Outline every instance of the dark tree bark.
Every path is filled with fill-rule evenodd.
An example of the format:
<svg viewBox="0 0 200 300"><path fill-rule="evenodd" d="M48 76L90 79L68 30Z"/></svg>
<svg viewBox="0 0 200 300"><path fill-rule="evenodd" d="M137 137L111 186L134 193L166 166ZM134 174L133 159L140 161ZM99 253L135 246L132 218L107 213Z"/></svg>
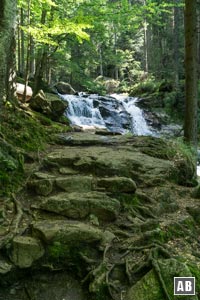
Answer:
<svg viewBox="0 0 200 300"><path fill-rule="evenodd" d="M184 135L186 142L195 147L196 149L197 143L197 24L196 20L197 18L196 14L197 6L197 0L185 0L185 64L186 84L185 89L186 87L186 93L185 114Z"/></svg>
<svg viewBox="0 0 200 300"><path fill-rule="evenodd" d="M4 100L12 100L14 97L14 89L15 67L15 28L16 6L16 0L0 0L0 40L0 105L2 105Z"/></svg>
<svg viewBox="0 0 200 300"><path fill-rule="evenodd" d="M43 76L46 68L47 52L47 46L46 44L43 48L39 49L37 54L36 61L36 65L34 79L34 86L33 95L36 95L39 90L42 89ZM42 11L41 20L41 24L45 24L46 20L47 11L45 10Z"/></svg>

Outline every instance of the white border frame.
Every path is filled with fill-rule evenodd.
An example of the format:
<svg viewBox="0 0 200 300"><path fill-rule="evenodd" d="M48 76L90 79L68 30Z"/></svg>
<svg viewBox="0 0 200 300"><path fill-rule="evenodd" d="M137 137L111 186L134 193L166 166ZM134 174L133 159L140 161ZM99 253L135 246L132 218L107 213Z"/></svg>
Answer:
<svg viewBox="0 0 200 300"><path fill-rule="evenodd" d="M174 277L174 296L178 295L177 296L179 295L180 296L189 296L196 295L195 290L196 290L195 287L195 277ZM181 279L189 279L193 278L194 280L194 293L192 294L177 294L175 290L175 280L176 278Z"/></svg>

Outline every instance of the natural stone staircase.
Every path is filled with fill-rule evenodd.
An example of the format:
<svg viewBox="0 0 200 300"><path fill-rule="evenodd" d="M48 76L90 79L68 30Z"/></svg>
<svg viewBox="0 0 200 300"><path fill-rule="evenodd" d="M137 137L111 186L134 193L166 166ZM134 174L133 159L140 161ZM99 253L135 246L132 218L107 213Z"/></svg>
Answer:
<svg viewBox="0 0 200 300"><path fill-rule="evenodd" d="M195 236L200 232L196 222L188 212L192 210L195 200L190 197L191 189L178 186L175 181L181 170L170 157L170 146L164 141L149 137L130 137L100 136L75 133L58 137L57 145L53 145L37 169L31 176L21 198L22 205L26 208L24 212L25 224L21 223L19 233L13 240L8 252L11 263L11 267L23 269L60 271L73 273L75 277L82 281L83 289L91 293L73 299L93 299L106 300L110 299L141 300L158 300L171 299L171 284L168 284L176 269L182 274L192 275L189 268L176 258L180 255L184 255L176 241L186 234L190 235L190 240L182 240L185 258L190 257L192 263L200 260L191 254L191 247L198 253L198 246ZM31 289L31 297L37 300L43 299ZM17 300L14 295L4 299L0 300ZM146 296L143 291L144 286L149 288ZM187 175L185 179L186 185L188 178L192 180L192 175ZM167 286L162 286L164 278ZM29 286L25 289L30 293ZM24 296L23 300L29 299ZM195 296L190 300L198 298Z"/></svg>

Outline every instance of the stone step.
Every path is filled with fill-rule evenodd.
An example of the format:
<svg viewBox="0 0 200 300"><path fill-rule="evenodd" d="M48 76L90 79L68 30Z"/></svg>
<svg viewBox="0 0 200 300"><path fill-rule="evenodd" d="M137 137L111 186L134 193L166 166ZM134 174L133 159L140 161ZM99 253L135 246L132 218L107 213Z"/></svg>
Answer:
<svg viewBox="0 0 200 300"><path fill-rule="evenodd" d="M112 177L99 178L94 176L75 175L65 176L67 175L58 176L50 174L44 173L38 173L38 172L34 174L32 181L31 179L28 185L30 189L32 189L39 195L48 196L53 190L60 189L67 192L78 192L82 193L97 190L116 193L134 193L136 189L136 184L132 179L125 177L120 177L116 176Z"/></svg>
<svg viewBox="0 0 200 300"><path fill-rule="evenodd" d="M32 208L40 209L58 214L74 219L83 219L87 217L91 214L95 215L95 216L101 220L107 221L111 221L115 220L120 210L120 202L117 200L108 196L104 193L98 192L88 192L82 193L74 192L72 193L60 193L56 195L48 197L42 197L36 198L35 202L32 206Z"/></svg>
<svg viewBox="0 0 200 300"><path fill-rule="evenodd" d="M116 237L111 232L102 230L89 224L77 221L50 220L42 220L44 221L39 221L32 224L32 229L33 235L42 240L46 244L60 243L61 244L68 245L68 247L72 247L79 246L85 244L95 244L99 243L103 247L112 241Z"/></svg>

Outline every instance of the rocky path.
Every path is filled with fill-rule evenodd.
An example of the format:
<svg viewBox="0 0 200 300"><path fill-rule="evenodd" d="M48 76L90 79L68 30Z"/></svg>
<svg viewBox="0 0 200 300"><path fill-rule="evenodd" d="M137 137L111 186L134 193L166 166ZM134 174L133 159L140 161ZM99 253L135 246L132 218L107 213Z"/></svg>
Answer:
<svg viewBox="0 0 200 300"><path fill-rule="evenodd" d="M166 300L173 299L173 276L200 276L199 226L198 214L200 207L197 199L191 197L195 192L192 183L194 170L192 165L165 141L150 137L108 136L78 133L72 133L57 137L57 144L52 146L48 153L28 180L26 189L14 198L19 218L15 224L16 232L3 244L0 262L0 300L42 300L46 299L67 300L87 300L91 299L104 300L110 299L123 300ZM14 219L13 207L10 206L10 212ZM198 299L198 293L189 299ZM5 209L5 217L10 213Z"/></svg>

